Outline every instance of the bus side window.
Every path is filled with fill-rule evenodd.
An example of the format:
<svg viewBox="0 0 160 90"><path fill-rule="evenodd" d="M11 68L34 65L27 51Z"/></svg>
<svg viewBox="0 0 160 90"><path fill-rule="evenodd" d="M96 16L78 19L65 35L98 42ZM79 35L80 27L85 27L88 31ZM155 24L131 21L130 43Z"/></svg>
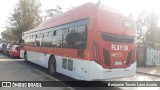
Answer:
<svg viewBox="0 0 160 90"><path fill-rule="evenodd" d="M51 35L52 35L52 38L48 38L48 39L52 39L48 41L51 43L49 46L50 47L63 48L61 47L65 48L69 48L80 49L85 49L87 44L87 32L86 25L82 25L77 27L66 28L58 30L53 31ZM50 32L48 32L49 37L50 36Z"/></svg>
<svg viewBox="0 0 160 90"><path fill-rule="evenodd" d="M36 37L35 33L33 36L33 39L37 38Z"/></svg>
<svg viewBox="0 0 160 90"><path fill-rule="evenodd" d="M55 36L57 32L55 30L53 33L53 36Z"/></svg>
<svg viewBox="0 0 160 90"><path fill-rule="evenodd" d="M70 29L69 27L69 32L66 34L64 38L66 42L66 48L74 48L75 41L76 41L78 36L77 35L77 27L71 27Z"/></svg>
<svg viewBox="0 0 160 90"><path fill-rule="evenodd" d="M56 46L57 48L61 48L62 46L62 30L57 30L56 37L56 43L57 41Z"/></svg>
<svg viewBox="0 0 160 90"><path fill-rule="evenodd" d="M80 39L82 40L86 40L87 38L87 32L86 25L81 25L83 26L79 26L78 29L78 33L82 34L81 35Z"/></svg>
<svg viewBox="0 0 160 90"><path fill-rule="evenodd" d="M52 31L48 32L48 36L51 37L52 36L52 32L50 32Z"/></svg>
<svg viewBox="0 0 160 90"><path fill-rule="evenodd" d="M43 33L41 33L40 36L40 38L43 38Z"/></svg>
<svg viewBox="0 0 160 90"><path fill-rule="evenodd" d="M66 40L66 36L69 34L69 30L70 29L66 28L64 30L63 28L62 40L62 47L65 48L67 44Z"/></svg>
<svg viewBox="0 0 160 90"><path fill-rule="evenodd" d="M31 40L33 37L33 35L31 35Z"/></svg>
<svg viewBox="0 0 160 90"><path fill-rule="evenodd" d="M48 33L46 31L43 35L43 37L47 37Z"/></svg>
<svg viewBox="0 0 160 90"><path fill-rule="evenodd" d="M36 34L35 38L38 38L38 35Z"/></svg>
<svg viewBox="0 0 160 90"><path fill-rule="evenodd" d="M39 39L41 34L39 32L38 37Z"/></svg>
<svg viewBox="0 0 160 90"><path fill-rule="evenodd" d="M72 33L77 33L77 27L72 27L74 28L69 28L70 32L70 33L74 34Z"/></svg>
<svg viewBox="0 0 160 90"><path fill-rule="evenodd" d="M62 46L62 30L56 30L54 31L53 32L52 43L52 47L61 48Z"/></svg>
<svg viewBox="0 0 160 90"><path fill-rule="evenodd" d="M77 38L80 38L76 41L75 48L78 49L85 49L87 45L87 32L86 25L83 25L78 27L78 31L79 35L78 33L79 37Z"/></svg>

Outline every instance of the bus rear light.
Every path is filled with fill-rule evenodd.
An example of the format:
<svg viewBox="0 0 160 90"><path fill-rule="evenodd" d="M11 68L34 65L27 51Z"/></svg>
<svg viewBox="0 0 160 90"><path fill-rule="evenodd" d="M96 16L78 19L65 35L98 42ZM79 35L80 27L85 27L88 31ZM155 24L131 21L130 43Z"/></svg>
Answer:
<svg viewBox="0 0 160 90"><path fill-rule="evenodd" d="M93 45L94 57L95 60L98 64L99 62L99 53L98 46L94 41Z"/></svg>
<svg viewBox="0 0 160 90"><path fill-rule="evenodd" d="M103 51L104 61L107 66L110 66L111 62L110 64L110 55L109 51L108 51L105 49L103 49Z"/></svg>
<svg viewBox="0 0 160 90"><path fill-rule="evenodd" d="M90 54L91 53L87 52L87 57L89 61L90 59Z"/></svg>
<svg viewBox="0 0 160 90"><path fill-rule="evenodd" d="M131 50L128 54L126 65L129 65L131 62L132 56L132 52Z"/></svg>
<svg viewBox="0 0 160 90"><path fill-rule="evenodd" d="M136 49L134 49L133 54L132 62L133 64L136 60Z"/></svg>

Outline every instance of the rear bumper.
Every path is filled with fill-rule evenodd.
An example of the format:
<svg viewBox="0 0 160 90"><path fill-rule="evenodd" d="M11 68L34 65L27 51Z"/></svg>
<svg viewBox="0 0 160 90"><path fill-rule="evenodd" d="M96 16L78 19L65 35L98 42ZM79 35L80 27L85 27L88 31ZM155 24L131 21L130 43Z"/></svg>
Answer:
<svg viewBox="0 0 160 90"><path fill-rule="evenodd" d="M136 73L136 66L137 62L135 61L130 67L126 68L111 69L105 69L99 65L98 64L91 66L92 70L91 68L90 74L88 78L88 80L92 80L91 81L93 80L95 81L99 80L97 81L101 80L105 80L116 79L120 78L131 77L135 75Z"/></svg>
<svg viewBox="0 0 160 90"><path fill-rule="evenodd" d="M131 66L127 68L115 69L110 69L112 70L106 69L102 70L102 79L112 79L125 77L134 76L136 73L136 66L137 62L134 62Z"/></svg>

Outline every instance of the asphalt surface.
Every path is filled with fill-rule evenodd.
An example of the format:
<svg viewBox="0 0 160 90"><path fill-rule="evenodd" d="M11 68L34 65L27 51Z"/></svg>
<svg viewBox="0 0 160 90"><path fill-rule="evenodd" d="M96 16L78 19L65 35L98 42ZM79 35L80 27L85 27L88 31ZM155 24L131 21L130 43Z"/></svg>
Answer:
<svg viewBox="0 0 160 90"><path fill-rule="evenodd" d="M152 90L160 90L160 88L158 87L98 87L98 84L97 86L89 87L75 87L71 84L63 81L76 81L76 80L66 76L59 74L58 75L53 77L54 76L49 75L48 70L45 68L39 66L35 64L28 62L26 62L22 59L13 59L9 58L6 56L2 54L0 54L0 81L54 81L63 82L62 85L62 87L51 87L33 88L2 88L1 86L0 90ZM156 76L153 76L145 74L137 73L134 77L130 77L118 79L106 80L107 81L160 81L160 77ZM103 84L106 82L102 82L99 84ZM72 85L73 87L71 87Z"/></svg>
<svg viewBox="0 0 160 90"><path fill-rule="evenodd" d="M4 54L0 54L0 81L58 81L58 82L60 81L53 77L50 77L52 76L46 74L42 72L37 68L40 66L36 66L35 64L25 62L23 59L15 59L7 58L9 57L2 55ZM13 88L6 87L8 88L1 87L0 90L72 90L72 88L68 87L64 84L60 82L59 84L63 87L40 87L36 88L38 87L30 88L18 88L13 87L15 88L11 87Z"/></svg>

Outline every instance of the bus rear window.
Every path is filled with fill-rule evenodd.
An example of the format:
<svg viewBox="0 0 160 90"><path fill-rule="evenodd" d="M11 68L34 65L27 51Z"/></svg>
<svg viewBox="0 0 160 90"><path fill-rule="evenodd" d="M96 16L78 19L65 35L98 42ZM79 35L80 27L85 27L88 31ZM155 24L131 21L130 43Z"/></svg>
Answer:
<svg viewBox="0 0 160 90"><path fill-rule="evenodd" d="M110 34L103 32L102 31L101 37L102 37L104 41L114 42L123 43L132 43L134 40L134 36L122 36L114 34Z"/></svg>

